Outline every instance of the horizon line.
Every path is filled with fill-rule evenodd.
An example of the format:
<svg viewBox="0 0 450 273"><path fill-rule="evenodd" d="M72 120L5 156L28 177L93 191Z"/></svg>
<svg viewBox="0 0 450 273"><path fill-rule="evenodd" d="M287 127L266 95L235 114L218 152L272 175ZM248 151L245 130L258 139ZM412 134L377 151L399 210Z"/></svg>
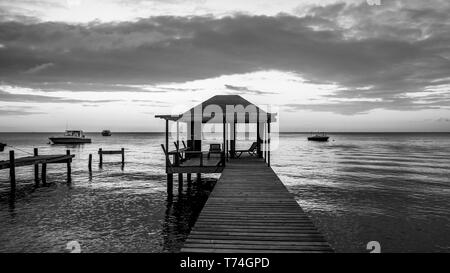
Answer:
<svg viewBox="0 0 450 273"><path fill-rule="evenodd" d="M277 133L290 134L308 134L320 132L321 133L323 132L329 134L352 133L375 133L373 134L380 133L431 133L429 134L436 133L450 133L450 131L329 131L331 132L323 131L312 131L314 132L308 131L280 131ZM112 131L112 133L131 133L152 134L165 134L165 131ZM0 135L2 133L61 133L61 131L0 131ZM86 131L83 133L94 134L100 134L102 131ZM248 132L251 133L257 133L255 132ZM239 133L245 133L244 131Z"/></svg>

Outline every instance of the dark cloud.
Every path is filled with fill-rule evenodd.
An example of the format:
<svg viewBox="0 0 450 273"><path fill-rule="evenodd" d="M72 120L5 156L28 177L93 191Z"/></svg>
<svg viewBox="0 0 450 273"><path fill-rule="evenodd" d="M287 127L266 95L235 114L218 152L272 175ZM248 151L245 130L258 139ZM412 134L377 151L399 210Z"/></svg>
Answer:
<svg viewBox="0 0 450 273"><path fill-rule="evenodd" d="M135 22L107 23L95 23L75 25L54 22L32 23L6 22L0 23L0 43L6 46L0 50L0 80L17 85L38 85L45 90L45 83L60 82L60 88L82 91L87 87L76 87L80 83L93 83L92 89L110 91L126 88L138 91L141 84L155 84L169 82L179 82L268 69L296 72L309 81L317 83L334 83L345 88L334 96L343 99L366 98L379 98L383 102L347 102L338 107L345 113L358 112L363 104L365 110L381 107L392 109L411 109L446 106L447 102L438 93L431 103L417 103L401 94L419 92L437 85L437 80L442 79L440 85L450 84L450 3L440 0L426 6L418 1L399 2L391 1L379 6L339 4L311 8L302 15L255 16L241 15L219 18L205 16L201 17L178 17L164 16L142 19ZM36 69L46 64L54 64L43 69ZM39 73L28 73L25 77L23 71L36 71Z"/></svg>

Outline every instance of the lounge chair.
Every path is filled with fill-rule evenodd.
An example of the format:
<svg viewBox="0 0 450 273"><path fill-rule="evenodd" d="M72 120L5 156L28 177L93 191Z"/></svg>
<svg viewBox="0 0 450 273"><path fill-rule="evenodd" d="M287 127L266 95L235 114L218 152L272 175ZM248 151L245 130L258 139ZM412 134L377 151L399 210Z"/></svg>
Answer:
<svg viewBox="0 0 450 273"><path fill-rule="evenodd" d="M217 154L221 154L222 152L221 148L221 144L210 144L210 146L208 154L208 159L209 159L211 154L215 153Z"/></svg>
<svg viewBox="0 0 450 273"><path fill-rule="evenodd" d="M257 154L257 142L253 142L249 149L245 150L236 150L235 153L236 158L238 158L244 153L249 153L249 155L254 156L258 155Z"/></svg>

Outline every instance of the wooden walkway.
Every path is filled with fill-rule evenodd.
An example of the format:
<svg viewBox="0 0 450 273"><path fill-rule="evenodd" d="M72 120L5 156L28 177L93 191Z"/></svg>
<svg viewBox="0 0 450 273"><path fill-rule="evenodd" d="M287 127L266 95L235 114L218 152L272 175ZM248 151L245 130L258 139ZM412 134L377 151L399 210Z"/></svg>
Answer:
<svg viewBox="0 0 450 273"><path fill-rule="evenodd" d="M181 250L183 252L243 253L266 252L272 253L277 252L333 252L332 249L271 168L264 163L263 159L248 158L230 159L214 189L204 207L195 225Z"/></svg>

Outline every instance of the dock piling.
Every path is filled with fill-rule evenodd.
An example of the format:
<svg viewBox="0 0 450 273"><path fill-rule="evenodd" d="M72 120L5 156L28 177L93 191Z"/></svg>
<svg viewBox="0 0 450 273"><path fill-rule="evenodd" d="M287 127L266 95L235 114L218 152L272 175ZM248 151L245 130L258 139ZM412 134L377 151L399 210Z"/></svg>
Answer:
<svg viewBox="0 0 450 273"><path fill-rule="evenodd" d="M201 173L197 173L197 182L200 182L201 180Z"/></svg>
<svg viewBox="0 0 450 273"><path fill-rule="evenodd" d="M72 158L76 157L70 153L70 149L66 151L66 154L46 155L39 155L39 152L37 148L33 148L33 156L28 156L16 158L13 149L9 153L9 160L0 160L0 170L9 169L10 175L10 185L11 193L14 193L16 190L16 169L19 167L30 166L34 166L34 182L36 187L39 186L41 179L43 185L46 185L46 180L47 164L67 164L67 175L68 182L71 182L71 166ZM42 165L41 178L40 180L39 176L39 165Z"/></svg>
<svg viewBox="0 0 450 273"><path fill-rule="evenodd" d="M10 167L10 178L11 194L14 194L16 189L16 183L15 166L15 157L14 152L12 149L9 153Z"/></svg>
<svg viewBox="0 0 450 273"><path fill-rule="evenodd" d="M42 181L42 184L45 185L47 184L46 175L47 169L47 165L48 164L44 163L42 165L42 170L41 174L42 178L41 177Z"/></svg>
<svg viewBox="0 0 450 273"><path fill-rule="evenodd" d="M125 155L124 148L121 148L121 151L122 155L121 153L122 157L122 165L126 164L125 163Z"/></svg>
<svg viewBox="0 0 450 273"><path fill-rule="evenodd" d="M71 183L72 179L71 178L71 159L68 159L67 162L67 183ZM70 156L70 150L66 150L66 155Z"/></svg>
<svg viewBox="0 0 450 273"><path fill-rule="evenodd" d="M173 175L172 173L168 173L167 176L167 192L169 196L172 196L173 192Z"/></svg>
<svg viewBox="0 0 450 273"><path fill-rule="evenodd" d="M178 191L181 192L183 191L183 173L179 173L178 176Z"/></svg>
<svg viewBox="0 0 450 273"><path fill-rule="evenodd" d="M191 183L192 182L192 178L191 173L187 173L186 178L188 183Z"/></svg>
<svg viewBox="0 0 450 273"><path fill-rule="evenodd" d="M34 175L35 185L38 186L39 186L39 166L40 165L36 164L34 166ZM34 155L35 157L38 156L38 148L34 148Z"/></svg>
<svg viewBox="0 0 450 273"><path fill-rule="evenodd" d="M99 148L99 152L98 150L99 156L99 164L100 168L102 168L103 162L103 157L102 148Z"/></svg>
<svg viewBox="0 0 450 273"><path fill-rule="evenodd" d="M89 154L89 159L88 166L89 172L92 172L92 154Z"/></svg>

